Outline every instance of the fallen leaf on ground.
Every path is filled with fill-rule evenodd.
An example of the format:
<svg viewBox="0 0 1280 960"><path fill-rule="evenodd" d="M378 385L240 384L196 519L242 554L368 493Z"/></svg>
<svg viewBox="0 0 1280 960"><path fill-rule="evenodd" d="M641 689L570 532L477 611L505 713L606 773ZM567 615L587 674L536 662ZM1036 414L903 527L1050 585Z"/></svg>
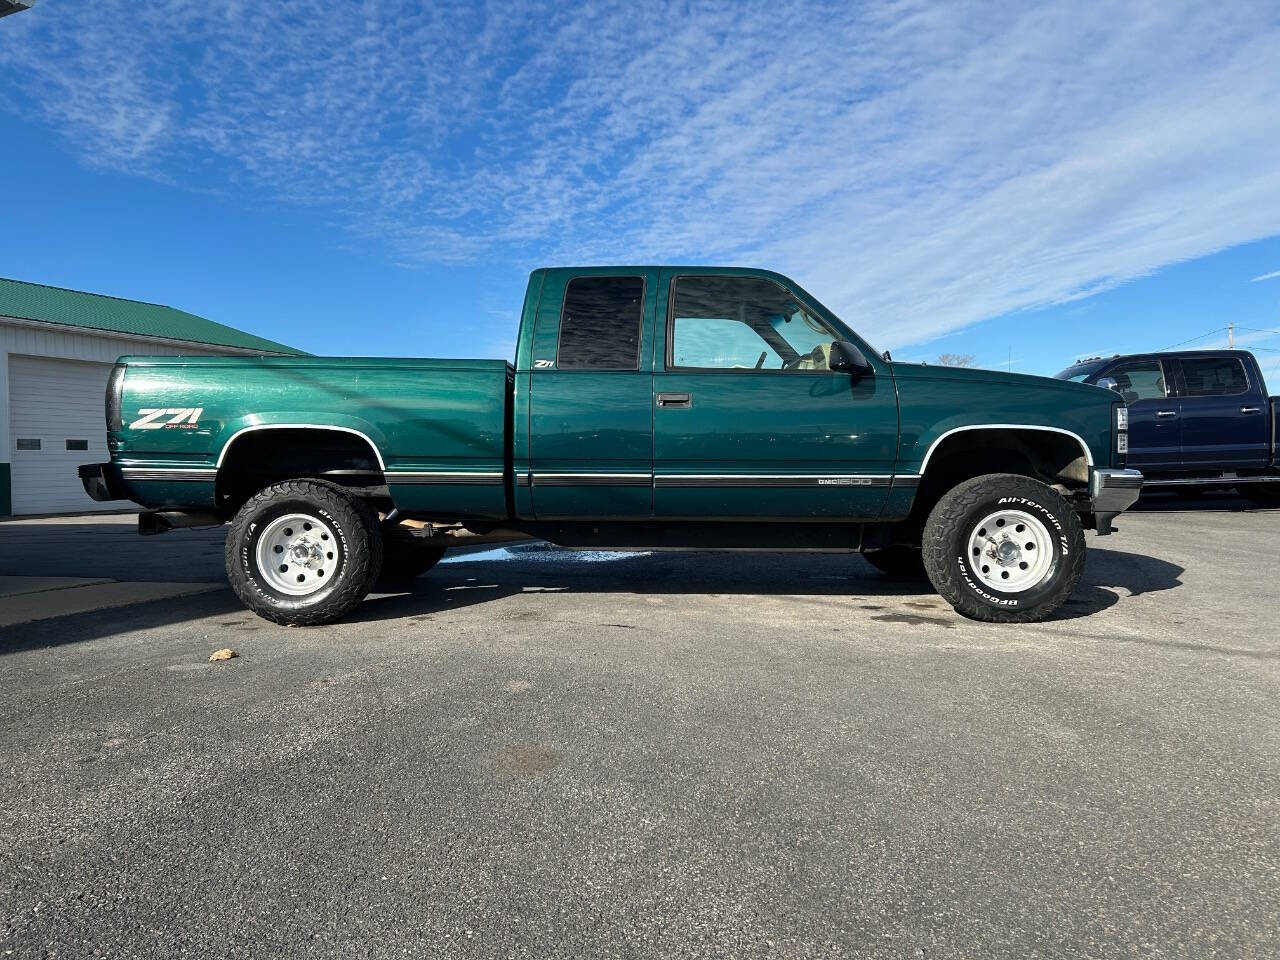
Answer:
<svg viewBox="0 0 1280 960"><path fill-rule="evenodd" d="M209 662L229 660L238 656L236 652L230 648L222 648L210 655Z"/></svg>

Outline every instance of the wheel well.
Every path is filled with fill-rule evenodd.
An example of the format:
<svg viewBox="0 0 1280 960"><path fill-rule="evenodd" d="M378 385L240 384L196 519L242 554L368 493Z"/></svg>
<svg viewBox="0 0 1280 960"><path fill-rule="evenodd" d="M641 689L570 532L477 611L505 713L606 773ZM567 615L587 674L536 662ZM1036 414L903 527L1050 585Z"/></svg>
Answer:
<svg viewBox="0 0 1280 960"><path fill-rule="evenodd" d="M343 431L318 428L274 428L262 430L252 430L232 439L223 454L217 475L216 500L219 513L233 514L246 500L268 485L289 479L313 478L322 479L348 487L385 492L385 480L377 453L369 441L361 436Z"/></svg>
<svg viewBox="0 0 1280 960"><path fill-rule="evenodd" d="M1024 475L1048 484L1077 488L1087 487L1089 476L1089 462L1079 440L1072 436L1054 431L1010 428L962 430L943 438L929 454L910 515L905 523L909 539L917 542L925 519L944 493L965 481L984 474L1005 473Z"/></svg>

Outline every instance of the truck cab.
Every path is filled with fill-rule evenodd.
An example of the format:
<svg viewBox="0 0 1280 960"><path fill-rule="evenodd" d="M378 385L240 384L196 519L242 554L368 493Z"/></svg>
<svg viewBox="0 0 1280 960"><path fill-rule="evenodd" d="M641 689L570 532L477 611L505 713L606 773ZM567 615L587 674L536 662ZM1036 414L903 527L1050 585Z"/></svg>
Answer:
<svg viewBox="0 0 1280 960"><path fill-rule="evenodd" d="M1144 472L1148 488L1235 486L1248 495L1267 497L1276 479L1275 399L1269 396L1261 368L1252 353L1241 350L1203 350L1122 355L1084 360L1060 372L1058 378L1109 387L1126 401L1129 421L1128 463Z"/></svg>
<svg viewBox="0 0 1280 960"><path fill-rule="evenodd" d="M516 364L516 512L543 520L650 518L808 520L837 517L871 521L881 515L890 491L898 444L897 400L890 364L815 301L768 271L691 268L645 268L620 276L616 268L538 271L530 282L525 330ZM840 342L846 352L832 368L831 344Z"/></svg>

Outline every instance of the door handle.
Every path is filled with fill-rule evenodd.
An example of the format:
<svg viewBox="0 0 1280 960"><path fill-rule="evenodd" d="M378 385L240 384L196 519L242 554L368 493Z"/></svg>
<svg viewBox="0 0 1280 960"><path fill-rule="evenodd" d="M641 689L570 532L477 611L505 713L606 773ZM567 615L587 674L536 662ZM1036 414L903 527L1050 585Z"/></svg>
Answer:
<svg viewBox="0 0 1280 960"><path fill-rule="evenodd" d="M1156 411L1155 416L1159 418L1168 418L1175 417L1178 413L1175 411Z"/></svg>
<svg viewBox="0 0 1280 960"><path fill-rule="evenodd" d="M658 407L683 408L688 408L692 406L692 398L690 393L658 393L656 397Z"/></svg>
<svg viewBox="0 0 1280 960"><path fill-rule="evenodd" d="M1240 412L1243 414L1249 414L1260 413L1261 409L1257 407L1246 406L1241 408Z"/></svg>

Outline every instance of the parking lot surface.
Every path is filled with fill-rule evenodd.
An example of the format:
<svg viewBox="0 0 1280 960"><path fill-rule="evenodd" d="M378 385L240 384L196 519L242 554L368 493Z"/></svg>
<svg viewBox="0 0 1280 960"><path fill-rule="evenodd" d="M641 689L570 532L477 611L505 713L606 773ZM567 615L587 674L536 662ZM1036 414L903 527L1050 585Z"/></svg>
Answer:
<svg viewBox="0 0 1280 960"><path fill-rule="evenodd" d="M49 617L0 628L0 950L16 956L579 957L1277 957L1280 946L1280 516L1223 498L1167 503L1122 518L1116 537L1094 538L1081 589L1054 621L1024 627L964 621L924 586L887 580L853 555L575 553L534 545L454 557L401 594L372 596L349 621L325 628L284 629L249 615L221 585L221 531L187 531L142 541L118 517L0 524L0 575L212 586L103 610L55 615L74 583L48 590ZM208 654L228 645L239 657L209 664Z"/></svg>

